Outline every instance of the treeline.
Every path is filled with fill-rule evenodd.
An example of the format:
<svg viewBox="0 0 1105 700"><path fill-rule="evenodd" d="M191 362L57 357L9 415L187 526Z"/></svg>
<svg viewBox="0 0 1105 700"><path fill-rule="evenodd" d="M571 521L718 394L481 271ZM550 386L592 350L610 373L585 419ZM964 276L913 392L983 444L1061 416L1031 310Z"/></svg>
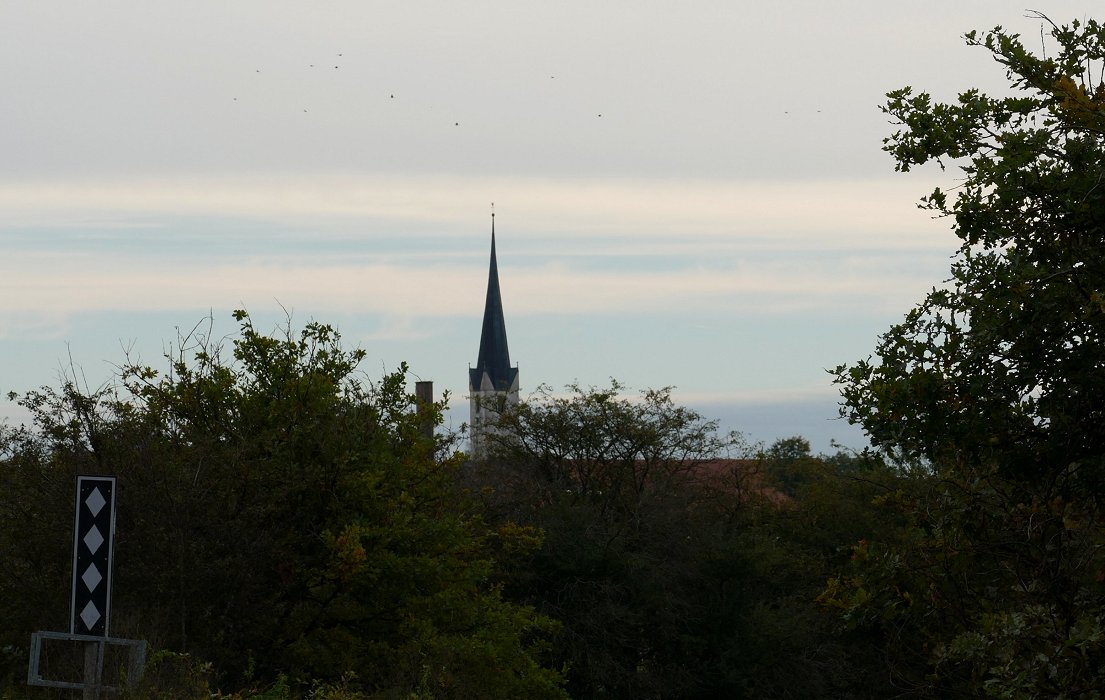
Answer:
<svg viewBox="0 0 1105 700"><path fill-rule="evenodd" d="M74 480L79 473L116 475L118 499L111 636L147 640L172 669L151 669L148 693L139 697L184 697L180 682L205 698L213 690L259 690L279 682L301 695L319 682L382 697L562 697L559 670L541 664L541 652L556 623L504 598L490 580L497 567L491 545L526 547L528 533L516 528L492 529L455 483L460 457L423 433L424 421L439 418L441 406L418 407L406 391L405 368L370 383L355 373L363 352L343 350L333 328L312 322L301 332L272 336L257 332L245 312L237 313L242 332L230 348L213 344L201 333L184 340L166 371L124 365L118 385L87 393L72 384L31 393L20 401L33 412L35 425L0 432L0 483L6 495L0 508L0 542L5 564L0 573L0 615L8 685L24 674L27 641L32 630L68 631L68 598Z"/></svg>
<svg viewBox="0 0 1105 700"><path fill-rule="evenodd" d="M34 425L0 430L0 549L0 610L7 696L48 696L59 691L24 687L27 641L34 630L68 630L72 508L77 474L114 474L119 494L111 636L148 640L157 653L133 697L206 697L216 691L240 696L456 698L806 696L870 697L879 659L861 636L841 635L837 616L816 600L849 555L852 542L879 531L882 513L868 505L901 477L868 456L815 457L799 437L757 451L672 400L667 389L626 397L621 387L581 389L561 398L543 392L504 415L487 461L467 461L447 434L426 437L426 421L439 425L442 405L423 406L407 393L405 368L371 383L355 371L363 352L344 350L334 329L314 322L298 333L263 334L239 311L240 333L229 347L213 345L202 332L184 339L165 370L124 364L118 384L88 393L70 382L19 398L34 415Z"/></svg>
<svg viewBox="0 0 1105 700"><path fill-rule="evenodd" d="M542 545L504 570L503 594L561 623L551 650L553 663L566 670L566 688L572 697L693 698L736 697L885 697L885 678L876 651L863 636L845 633L836 614L817 603L827 581L848 561L854 541L875 535L897 516L870 505L903 481L897 473L870 455L813 456L803 438L782 439L767 449L745 445L738 434L720 435L715 423L673 403L668 390L650 390L631 398L615 383L604 389L572 387L568 396L548 392L505 413L494 436L493 458L470 466L469 482L482 489L492 522L516 523L542 533Z"/></svg>

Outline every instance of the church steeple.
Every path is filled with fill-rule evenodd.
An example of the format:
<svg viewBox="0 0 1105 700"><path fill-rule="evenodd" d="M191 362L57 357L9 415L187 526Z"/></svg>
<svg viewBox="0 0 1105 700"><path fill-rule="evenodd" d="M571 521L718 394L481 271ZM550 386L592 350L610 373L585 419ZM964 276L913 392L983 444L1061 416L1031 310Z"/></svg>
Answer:
<svg viewBox="0 0 1105 700"><path fill-rule="evenodd" d="M494 214L492 212L492 230L490 264L479 352L476 367L470 370L470 389L480 389L483 376L486 372L494 391L509 391L517 375L517 369L510 366L508 344L498 276L495 239Z"/></svg>
<svg viewBox="0 0 1105 700"><path fill-rule="evenodd" d="M518 402L519 382L519 371L515 366L511 368L497 265L494 212L492 215L492 227L490 265L477 366L469 368L469 385L471 418L470 429L473 456L478 459L483 456L486 438L489 432L494 432L496 417L508 406Z"/></svg>

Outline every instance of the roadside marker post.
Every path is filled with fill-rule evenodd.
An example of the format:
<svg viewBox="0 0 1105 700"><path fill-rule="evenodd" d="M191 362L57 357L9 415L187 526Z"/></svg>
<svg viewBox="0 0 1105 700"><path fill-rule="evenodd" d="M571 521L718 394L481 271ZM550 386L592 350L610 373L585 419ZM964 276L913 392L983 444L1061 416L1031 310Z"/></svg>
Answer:
<svg viewBox="0 0 1105 700"><path fill-rule="evenodd" d="M107 637L111 598L111 587L115 523L115 477L99 477L79 476L77 480L77 491L74 536L71 600L71 615L70 634Z"/></svg>
<svg viewBox="0 0 1105 700"><path fill-rule="evenodd" d="M123 670L128 685L134 685L141 676L145 662L147 642L109 637L116 505L116 478L101 476L77 476L70 604L70 628L68 633L40 631L32 634L27 683L31 685L83 690L83 700L98 700L102 691L115 692L121 689L111 683L105 683L104 670L107 649L124 648L127 660ZM48 640L84 646L80 679L43 678L43 660Z"/></svg>

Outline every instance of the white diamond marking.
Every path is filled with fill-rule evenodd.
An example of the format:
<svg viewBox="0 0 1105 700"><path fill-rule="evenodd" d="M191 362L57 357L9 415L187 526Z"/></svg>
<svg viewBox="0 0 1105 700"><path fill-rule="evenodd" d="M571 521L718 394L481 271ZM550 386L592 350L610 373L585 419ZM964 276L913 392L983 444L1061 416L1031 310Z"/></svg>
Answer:
<svg viewBox="0 0 1105 700"><path fill-rule="evenodd" d="M97 486L86 499L86 504L93 516L96 516L107 502Z"/></svg>
<svg viewBox="0 0 1105 700"><path fill-rule="evenodd" d="M94 591L103 578L102 576L94 564L90 564L82 576L82 580L85 584L90 592Z"/></svg>
<svg viewBox="0 0 1105 700"><path fill-rule="evenodd" d="M104 538L96 526L94 524L92 527L83 539L91 554L95 554L104 541Z"/></svg>
<svg viewBox="0 0 1105 700"><path fill-rule="evenodd" d="M101 614L93 603L89 601L80 614L80 616L85 625L88 630L91 630L92 628L100 618Z"/></svg>

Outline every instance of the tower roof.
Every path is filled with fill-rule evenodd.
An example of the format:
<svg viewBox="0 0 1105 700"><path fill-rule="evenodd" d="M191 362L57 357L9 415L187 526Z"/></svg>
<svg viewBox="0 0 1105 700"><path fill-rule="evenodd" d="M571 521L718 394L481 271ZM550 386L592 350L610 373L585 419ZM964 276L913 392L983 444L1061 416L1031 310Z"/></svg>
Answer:
<svg viewBox="0 0 1105 700"><path fill-rule="evenodd" d="M477 391L481 385L485 372L497 391L509 391L518 370L510 366L508 346L502 302L498 278L495 242L494 213L492 215L492 232L489 274L478 359L475 367L470 369L470 388Z"/></svg>

